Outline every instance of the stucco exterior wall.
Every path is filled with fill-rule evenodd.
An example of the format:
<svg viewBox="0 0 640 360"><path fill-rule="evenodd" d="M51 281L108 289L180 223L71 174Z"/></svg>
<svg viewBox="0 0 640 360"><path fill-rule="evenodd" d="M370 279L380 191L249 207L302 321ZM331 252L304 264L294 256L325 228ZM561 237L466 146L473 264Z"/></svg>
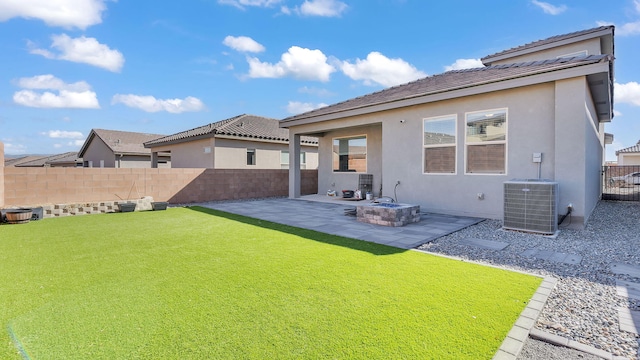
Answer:
<svg viewBox="0 0 640 360"><path fill-rule="evenodd" d="M618 159L617 164L621 166L624 165L640 165L640 154L636 153L622 153L618 154L617 159Z"/></svg>
<svg viewBox="0 0 640 360"><path fill-rule="evenodd" d="M595 105L588 89L588 84L586 79L576 79L576 82L582 82L585 96L584 104L585 112L584 124L585 134L585 152L586 156L585 163L585 173L584 177L585 181L585 205L582 216L582 224L586 225L589 216L595 208L602 194L602 170L604 155L604 138L603 129L600 123L596 120L598 117ZM559 205L561 213L565 213L567 204L561 202Z"/></svg>
<svg viewBox="0 0 640 360"><path fill-rule="evenodd" d="M216 168L221 169L281 169L281 151L289 151L288 143L250 141L221 138L216 138L215 159ZM317 168L317 147L306 146L302 145L300 150L307 153L306 156L307 161L306 168L311 169ZM247 149L255 149L256 153L256 161L255 165L247 165Z"/></svg>
<svg viewBox="0 0 640 360"><path fill-rule="evenodd" d="M382 169L382 128L380 124L375 124L370 126L335 130L327 133L324 136L319 138L320 150L318 168L318 193L325 193L329 190L334 190L340 194L342 190L356 190L359 179L359 174L364 173L373 175L373 184L372 189L375 195L379 195L381 185L383 184ZM362 135L366 136L367 143L366 156L366 172L357 173L355 172L337 172L333 171L333 139L347 137L360 136Z"/></svg>
<svg viewBox="0 0 640 360"><path fill-rule="evenodd" d="M150 150L154 152L171 152L171 168L214 168L215 166L213 152L214 154L215 138L207 138L181 143L155 147ZM210 152L204 150L208 148Z"/></svg>
<svg viewBox="0 0 640 360"><path fill-rule="evenodd" d="M565 214L567 203L572 203L574 210L572 217L574 223L583 224L600 197L600 167L602 160L601 126L594 119L595 111L584 76L556 83L552 82L456 99L313 124L299 125L289 131L299 134L326 133L320 140L318 193L324 193L329 189L354 189L357 184L357 175L350 173L333 173L331 166L331 146L333 137L368 134L367 149L368 173L373 173L375 195L382 182L382 195L396 197L398 202L417 203L426 211L499 219L503 218L503 184L510 179L538 179L538 164L533 162L533 153L541 153L540 178L559 182L560 190L559 214ZM466 113L498 109L507 109L506 174L465 174L466 148L465 141ZM453 114L457 117L456 142L456 174L423 174L423 119Z"/></svg>
<svg viewBox="0 0 640 360"><path fill-rule="evenodd" d="M83 160L85 164L87 164L90 160L92 163L92 167L96 168L100 168L100 160L104 160L104 167L112 168L116 166L115 163L115 157L113 153L102 140L95 136L87 147L83 156ZM86 165L85 166L89 167L89 165Z"/></svg>
<svg viewBox="0 0 640 360"><path fill-rule="evenodd" d="M512 63L516 63L551 59L569 54L575 53L586 50L588 55L601 55L601 46L599 38L591 39L560 47L546 50L539 51L529 54L510 58L494 62L493 65Z"/></svg>
<svg viewBox="0 0 640 360"><path fill-rule="evenodd" d="M205 168L228 169L282 169L280 151L288 151L288 143L251 141L222 138L208 138L181 143L155 147L151 150L157 152L164 151L171 152L171 168ZM318 159L318 146L302 146L302 151L306 152L306 169L317 169ZM247 165L247 149L256 149L256 165ZM210 152L206 153L205 148L210 148Z"/></svg>
<svg viewBox="0 0 640 360"><path fill-rule="evenodd" d="M116 167L125 168L151 168L151 156L135 155L125 155L121 156L116 154ZM95 162L94 165L95 168Z"/></svg>

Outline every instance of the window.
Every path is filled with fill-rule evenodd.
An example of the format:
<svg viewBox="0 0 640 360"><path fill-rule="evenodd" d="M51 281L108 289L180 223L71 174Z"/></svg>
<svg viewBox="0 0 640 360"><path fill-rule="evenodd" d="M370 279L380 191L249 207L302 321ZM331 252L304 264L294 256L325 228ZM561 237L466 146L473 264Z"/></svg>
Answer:
<svg viewBox="0 0 640 360"><path fill-rule="evenodd" d="M423 146L424 148L423 173L456 173L456 115L451 115L437 118L424 119L423 128Z"/></svg>
<svg viewBox="0 0 640 360"><path fill-rule="evenodd" d="M494 110L468 113L466 116L466 173L503 174L506 172L507 114L507 109Z"/></svg>
<svg viewBox="0 0 640 360"><path fill-rule="evenodd" d="M289 151L286 151L282 150L280 156L281 154L281 169L288 169L289 167ZM300 155L300 168L302 169L306 169L306 152L301 152Z"/></svg>
<svg viewBox="0 0 640 360"><path fill-rule="evenodd" d="M366 150L367 142L366 136L361 136L346 138L338 138L333 140L333 172L366 172Z"/></svg>
<svg viewBox="0 0 640 360"><path fill-rule="evenodd" d="M256 150L254 149L247 149L247 165L256 165Z"/></svg>

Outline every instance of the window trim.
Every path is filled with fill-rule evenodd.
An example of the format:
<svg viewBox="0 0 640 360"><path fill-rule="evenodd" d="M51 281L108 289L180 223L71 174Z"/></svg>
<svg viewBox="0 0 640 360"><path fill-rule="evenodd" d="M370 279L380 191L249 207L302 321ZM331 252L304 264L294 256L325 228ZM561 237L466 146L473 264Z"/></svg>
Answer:
<svg viewBox="0 0 640 360"><path fill-rule="evenodd" d="M494 176L504 176L508 174L508 142L509 138L508 134L509 118L509 107L504 107L502 108L494 108L482 110L465 112L464 121L464 174L467 175ZM489 141L469 144L467 130L467 120L469 115L482 113L495 112L497 111L504 111L505 115L505 140L493 141ZM475 146L472 144L479 145L500 144L504 144L504 151L505 155L504 164L504 172L498 173L476 172L468 172L468 146Z"/></svg>
<svg viewBox="0 0 640 360"><path fill-rule="evenodd" d="M331 153L332 157L331 162L332 173L337 174L358 174L367 173L368 165L368 134L356 134L354 135L335 137L333 137L331 141ZM365 170L360 172L356 171L345 171L335 170L333 164L333 148L335 140L346 139L355 139L358 138L364 138L365 140Z"/></svg>
<svg viewBox="0 0 640 360"><path fill-rule="evenodd" d="M457 159L458 153L458 114L449 114L440 116L424 118L422 120L422 130L421 137L422 147L422 168L423 166L422 175L433 175L437 176L448 175L457 175L457 169L458 163ZM426 121L431 120L444 120L446 119L452 119L454 122L454 144L446 146L438 145L425 145L424 142L425 125ZM454 172L426 172L425 165L425 149L430 148L440 148L443 147L454 147Z"/></svg>
<svg viewBox="0 0 640 360"><path fill-rule="evenodd" d="M255 148L247 148L246 151L246 165L249 166L256 166L257 162L257 153ZM253 153L252 162L251 164L249 160L249 155L251 152Z"/></svg>

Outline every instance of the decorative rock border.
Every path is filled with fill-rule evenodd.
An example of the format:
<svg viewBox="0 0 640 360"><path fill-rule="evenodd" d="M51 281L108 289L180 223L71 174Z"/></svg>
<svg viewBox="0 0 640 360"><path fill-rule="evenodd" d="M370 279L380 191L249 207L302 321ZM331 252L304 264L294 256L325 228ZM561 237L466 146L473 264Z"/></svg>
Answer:
<svg viewBox="0 0 640 360"><path fill-rule="evenodd" d="M81 215L118 212L118 203L135 203L136 205L135 211L141 211L152 210L153 197L147 196L140 199L131 200L105 201L99 202L81 203L59 204L52 204L42 205L43 211L43 218L59 217Z"/></svg>

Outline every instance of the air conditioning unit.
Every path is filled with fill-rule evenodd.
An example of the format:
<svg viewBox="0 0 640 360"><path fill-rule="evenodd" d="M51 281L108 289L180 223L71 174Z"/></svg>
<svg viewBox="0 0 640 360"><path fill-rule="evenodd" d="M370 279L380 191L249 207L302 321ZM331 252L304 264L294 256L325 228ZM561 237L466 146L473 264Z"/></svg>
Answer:
<svg viewBox="0 0 640 360"><path fill-rule="evenodd" d="M503 228L545 234L553 234L557 231L559 188L558 183L549 180L527 179L515 179L510 181L504 182L504 203Z"/></svg>

